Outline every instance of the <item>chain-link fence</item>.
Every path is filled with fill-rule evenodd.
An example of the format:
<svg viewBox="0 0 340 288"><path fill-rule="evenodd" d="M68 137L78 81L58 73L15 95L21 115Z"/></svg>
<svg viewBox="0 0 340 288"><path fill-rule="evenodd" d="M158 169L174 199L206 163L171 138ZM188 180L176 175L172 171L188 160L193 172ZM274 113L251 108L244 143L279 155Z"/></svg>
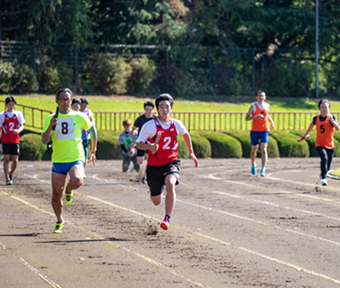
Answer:
<svg viewBox="0 0 340 288"><path fill-rule="evenodd" d="M89 45L85 47L70 43L66 44L47 44L36 42L0 41L0 57L3 61L23 63L30 66L37 73L41 65L54 66L61 62L73 71L74 77L73 81L75 89L82 90L83 80L87 72L88 63L97 52L107 52L111 54L128 58L146 56L155 63L157 70L150 85L149 94L163 92L168 92L175 96L186 98L203 98L212 95L218 97L234 95L254 95L255 90L262 89L269 95L279 97L300 97L313 96L313 86L315 75L314 51L300 50L254 49L208 47L194 47L188 46L178 47L171 47L129 45ZM334 87L340 86L340 80L332 80L339 83L329 83Z"/></svg>

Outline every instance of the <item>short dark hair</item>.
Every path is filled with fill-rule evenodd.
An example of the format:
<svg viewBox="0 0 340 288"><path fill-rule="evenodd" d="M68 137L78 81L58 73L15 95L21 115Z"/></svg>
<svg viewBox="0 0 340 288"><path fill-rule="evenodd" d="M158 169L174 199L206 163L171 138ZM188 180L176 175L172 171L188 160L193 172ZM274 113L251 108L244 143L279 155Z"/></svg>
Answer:
<svg viewBox="0 0 340 288"><path fill-rule="evenodd" d="M56 100L58 100L60 96L61 93L70 93L72 99L73 96L73 94L71 90L72 89L66 88L60 88L56 93Z"/></svg>
<svg viewBox="0 0 340 288"><path fill-rule="evenodd" d="M162 101L169 101L172 109L174 103L174 99L173 98L170 94L166 93L165 94L161 94L155 101L156 107L158 110L159 104Z"/></svg>
<svg viewBox="0 0 340 288"><path fill-rule="evenodd" d="M147 101L145 102L144 103L144 108L147 106L152 106L150 107L154 108L154 103L151 101Z"/></svg>
<svg viewBox="0 0 340 288"><path fill-rule="evenodd" d="M73 100L72 98L72 105L75 104L79 104L80 106L81 102L79 99L74 98Z"/></svg>
<svg viewBox="0 0 340 288"><path fill-rule="evenodd" d="M322 103L328 104L328 107L330 107L330 102L326 99L321 99L318 104L318 106L319 110Z"/></svg>
<svg viewBox="0 0 340 288"><path fill-rule="evenodd" d="M83 103L87 104L88 105L89 105L89 101L85 98L80 98L80 102Z"/></svg>
<svg viewBox="0 0 340 288"><path fill-rule="evenodd" d="M255 95L256 96L261 93L266 93L262 90L258 90Z"/></svg>
<svg viewBox="0 0 340 288"><path fill-rule="evenodd" d="M17 104L16 99L15 100L14 96L8 96L7 98L6 96L5 103L6 105L11 102L15 102L13 103Z"/></svg>

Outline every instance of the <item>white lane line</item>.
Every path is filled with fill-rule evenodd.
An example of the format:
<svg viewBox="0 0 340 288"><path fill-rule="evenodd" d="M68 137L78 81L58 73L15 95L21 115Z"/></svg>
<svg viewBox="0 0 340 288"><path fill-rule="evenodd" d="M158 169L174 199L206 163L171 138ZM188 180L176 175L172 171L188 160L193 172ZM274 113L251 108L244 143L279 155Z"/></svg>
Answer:
<svg viewBox="0 0 340 288"><path fill-rule="evenodd" d="M192 206L203 209L205 210L223 214L231 217L236 218L247 221L262 225L263 226L269 227L280 230L282 231L300 235L301 236L303 236L314 239L324 242L340 246L340 242L338 242L323 238L312 235L297 231L285 228L283 228L279 226L274 226L270 224L250 218L231 213L224 211L216 209L185 201L177 199L177 202L183 203L183 204Z"/></svg>
<svg viewBox="0 0 340 288"><path fill-rule="evenodd" d="M250 253L254 255L260 256L265 259L273 261L280 264L283 264L289 267L297 269L295 267L299 268L298 271L302 271L312 275L320 277L334 282L340 285L340 280L335 279L323 274L301 267L295 265L260 253L243 247L233 245L226 243L229 245L243 251ZM181 202L185 204L195 206L210 211L222 213L230 216L249 221L257 223L262 225L271 226L263 222L252 219L223 211L184 201L177 199L177 202ZM150 216L131 209L116 205L107 201L92 196L84 195L90 198L112 206L118 208L122 209L141 216L151 219L156 219ZM305 236L326 242L340 246L340 243L300 232L282 228L274 225L274 228L282 230L288 232ZM187 232L196 234L207 239L210 239L223 244L226 245L224 241L211 237L207 235L191 231L186 229ZM116 243L112 243L119 247L123 247ZM203 287L201 283L195 284ZM129 249L124 247L124 251ZM224 180L219 178L215 177L219 180ZM174 271L172 270L168 268L169 271ZM137 253L138 255L137 251L132 253ZM159 265L163 265L160 262ZM254 185L246 184L252 186ZM243 184L245 183L239 182Z"/></svg>
<svg viewBox="0 0 340 288"><path fill-rule="evenodd" d="M18 257L15 253L6 248L6 246L0 242L0 246L2 246L3 250L15 258L20 262L22 263L29 269L37 275L47 283L51 286L55 288L62 288L61 286L56 283L48 277L42 273L32 265L23 258L22 257Z"/></svg>
<svg viewBox="0 0 340 288"><path fill-rule="evenodd" d="M320 273L307 269L303 267L280 260L252 250L246 248L233 245L231 243L225 242L215 238L206 235L198 232L195 232L195 234L200 236L211 240L224 245L236 248L253 255L258 256L267 260L280 264L294 269L298 271L304 272L308 274L322 278L333 282L337 284L340 284L340 280L336 279Z"/></svg>
<svg viewBox="0 0 340 288"><path fill-rule="evenodd" d="M195 281L185 276L178 273L174 270L167 267L153 259L139 253L112 241L105 240L106 242L134 255L158 267L165 269L172 274L190 283L200 287L208 287L210 286L205 286L201 283ZM27 205L32 208L49 215L54 217L54 214L50 212L44 210L16 196L10 195L10 197L23 203ZM83 228L69 221L64 221L71 225L82 230L91 235L102 240L106 239L94 233L89 231L87 231ZM90 196L86 196L93 199L110 205L121 209L128 210L130 209L125 208L103 200ZM131 210L136 214L142 216L155 220L158 220L153 217L145 215L136 211ZM9 196L7 193L1 191L1 194ZM32 266L27 266L29 268L35 268ZM60 286L54 286L59 287Z"/></svg>
<svg viewBox="0 0 340 288"><path fill-rule="evenodd" d="M215 242L221 243L225 245L233 247L246 252L253 255L261 257L270 261L278 263L312 275L320 277L334 282L340 285L340 280L335 279L323 274L292 264L264 254L239 246L234 245L201 233L191 231L191 230L181 228L189 233L193 233L201 237L212 240ZM187 205L190 205L202 208L211 211L215 211L245 220L251 221L262 225L271 226L267 224L250 218L244 217L238 215L225 212L226 211L217 210L188 202L182 201L177 199L178 202L181 202ZM111 206L145 217L151 219L156 219L150 216L131 209L114 204L108 201L103 200L96 197L84 195L92 199ZM284 231L309 237L315 239L323 241L340 246L340 243L299 232L283 228L276 226L273 227Z"/></svg>
<svg viewBox="0 0 340 288"><path fill-rule="evenodd" d="M292 208L294 207L282 206L280 205L272 202L259 200L254 199L250 199L250 198L238 195L232 194L226 192L214 191L214 193L234 198L243 199L243 200L253 202L262 204L275 207L298 212L307 214L311 214L311 215L323 217L331 220L340 221L340 218L336 217L334 217L319 213L302 209Z"/></svg>
<svg viewBox="0 0 340 288"><path fill-rule="evenodd" d="M205 178L226 182L249 187L261 190L270 191L278 191L281 193L288 194L300 197L313 199L314 200L318 200L322 201L335 203L340 204L340 201L338 200L327 198L316 196L305 194L298 193L290 191L277 189L275 188L269 188L255 185L237 181L225 179L217 177L212 174L211 174L207 176L202 176ZM316 186L314 185L309 184L314 187ZM293 182L296 183L300 183L298 182Z"/></svg>

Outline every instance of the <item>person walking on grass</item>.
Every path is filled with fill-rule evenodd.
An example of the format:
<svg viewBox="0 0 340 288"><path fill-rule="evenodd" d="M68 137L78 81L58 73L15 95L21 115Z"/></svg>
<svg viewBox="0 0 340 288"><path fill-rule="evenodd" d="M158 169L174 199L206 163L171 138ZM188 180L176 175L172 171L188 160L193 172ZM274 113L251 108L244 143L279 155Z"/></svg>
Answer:
<svg viewBox="0 0 340 288"><path fill-rule="evenodd" d="M339 131L339 124L338 120L335 116L330 113L330 104L328 100L323 99L318 102L318 107L320 111L320 115L315 116L306 132L302 137L302 139L306 139L311 131L316 125L316 149L319 156L321 160L320 165L321 175L320 173L321 180L321 184L324 186L328 185L326 177L327 173L330 169L335 149L334 140L334 130Z"/></svg>
<svg viewBox="0 0 340 288"><path fill-rule="evenodd" d="M95 127L87 117L80 113L70 109L72 98L72 91L67 88L62 88L57 91L56 96L56 102L60 109L59 115L52 114L48 116L45 121L42 136L42 141L45 145L52 139L52 174L51 178L52 192L52 207L57 218L57 222L53 231L55 233L60 233L64 225L63 210L63 198L65 190L65 204L70 205L73 200L73 190L77 189L83 184L84 170L84 152L82 142L82 129L89 130L90 132L92 148L91 155L91 160L95 166L97 145L97 132ZM69 181L66 185L67 173L69 176Z"/></svg>
<svg viewBox="0 0 340 288"><path fill-rule="evenodd" d="M131 139L131 145L133 145L135 140L135 135L134 131L138 128L138 132L140 132L144 124L156 117L153 113L154 106L153 102L147 100L144 104L144 111L145 113L141 115L136 119L132 128ZM143 169L144 156L146 151L145 150L141 150L137 148L137 160L141 167L141 172L142 176L141 181L143 184L147 184L146 179L146 173L145 169ZM135 147L130 147L131 151Z"/></svg>
<svg viewBox="0 0 340 288"><path fill-rule="evenodd" d="M269 139L270 130L274 128L274 122L271 118L269 114L269 104L265 102L266 98L265 91L259 90L255 97L257 101L251 105L247 113L246 117L246 121L252 120L252 128L250 133L251 143L251 151L250 155L251 161L251 174L256 176L256 165L255 161L258 148L259 140L261 140L261 153L262 167L260 175L264 177L267 173L265 171L268 157L267 150L267 146Z"/></svg>
<svg viewBox="0 0 340 288"><path fill-rule="evenodd" d="M135 148L136 140L137 137L134 137L134 142L132 142L132 134L137 134L136 130L133 131L131 128L132 121L129 119L127 119L123 121L123 123L124 131L120 134L119 139L119 144L121 145L123 156L122 170L123 172L127 172L129 168L131 161L132 161L134 166L133 166L135 171L139 173L140 167L140 166L137 160L137 152Z"/></svg>
<svg viewBox="0 0 340 288"><path fill-rule="evenodd" d="M1 151L4 156L3 169L6 181L6 185L13 185L13 175L17 167L19 161L20 149L20 134L24 128L25 120L22 112L15 110L16 100L13 96L8 96L5 100L6 110L0 114L1 140ZM10 160L12 161L11 166L11 170L9 170L9 164Z"/></svg>
<svg viewBox="0 0 340 288"><path fill-rule="evenodd" d="M155 101L158 116L151 121L145 123L140 132L137 142L137 148L141 150L148 150L148 156L146 173L147 177L147 183L149 187L152 201L155 206L161 204L161 195L165 185L166 190L165 203L165 216L160 225L162 229L167 230L170 224L170 218L172 215L176 201L175 185L179 184L180 172L180 160L178 160L178 144L177 140L178 134L182 134L190 154L191 159L195 162L195 167L198 167L198 161L194 153L190 135L181 121L170 118L174 101L170 94L161 94Z"/></svg>

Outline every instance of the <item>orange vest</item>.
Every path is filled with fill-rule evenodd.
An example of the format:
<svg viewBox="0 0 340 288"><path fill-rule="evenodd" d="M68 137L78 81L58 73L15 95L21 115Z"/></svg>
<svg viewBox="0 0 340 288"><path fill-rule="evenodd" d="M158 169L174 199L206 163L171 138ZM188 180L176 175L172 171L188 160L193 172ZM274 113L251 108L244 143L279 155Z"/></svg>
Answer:
<svg viewBox="0 0 340 288"><path fill-rule="evenodd" d="M257 131L261 132L266 131L270 131L269 118L269 110L267 109L260 109L256 102L254 104L256 109L252 115L252 116L256 116L261 114L265 115L263 119L253 119L252 122L252 131Z"/></svg>
<svg viewBox="0 0 340 288"><path fill-rule="evenodd" d="M316 142L316 147L324 147L328 149L331 149L335 148L334 143L334 126L332 126L329 120L329 115L324 121L320 121L320 116L317 116L316 121L316 129L317 133Z"/></svg>

